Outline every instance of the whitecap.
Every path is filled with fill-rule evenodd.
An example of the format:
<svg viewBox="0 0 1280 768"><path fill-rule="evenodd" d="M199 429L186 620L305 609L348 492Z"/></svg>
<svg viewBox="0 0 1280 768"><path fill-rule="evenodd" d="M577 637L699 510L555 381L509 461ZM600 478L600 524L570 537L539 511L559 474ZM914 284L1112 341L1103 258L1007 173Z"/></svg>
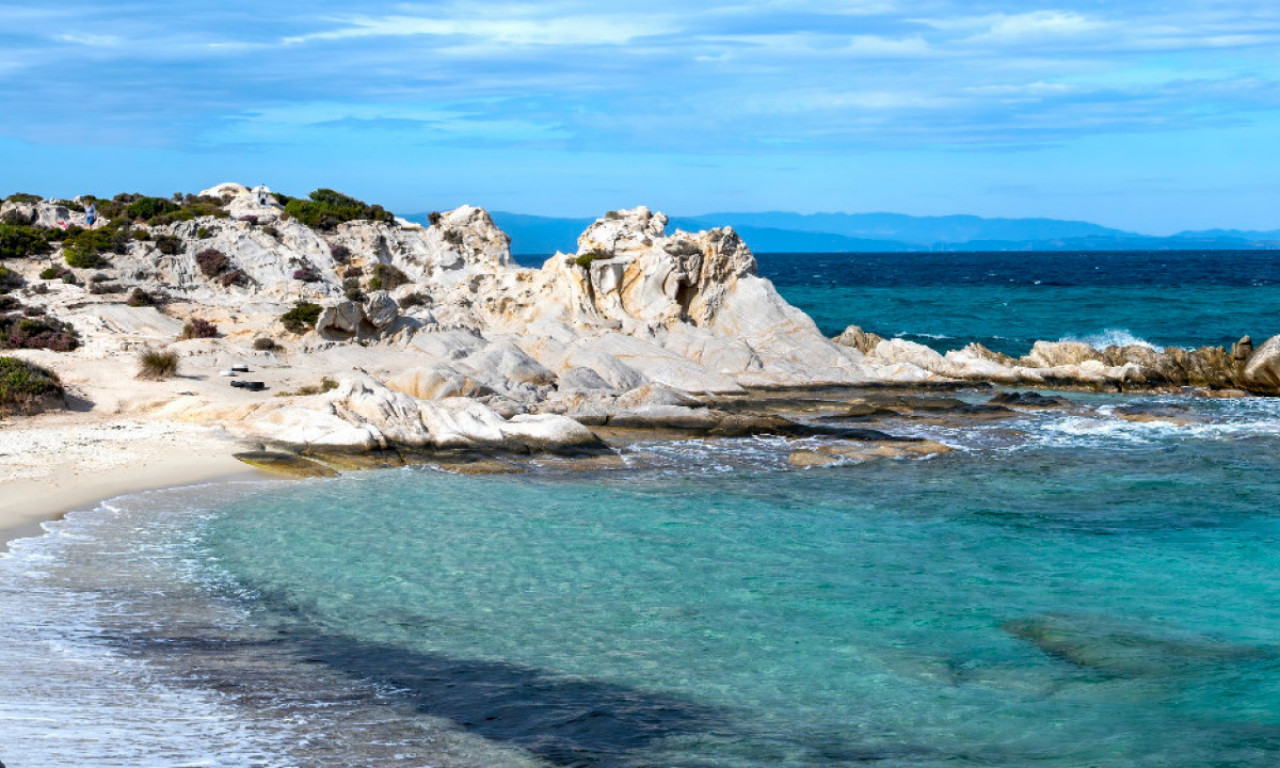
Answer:
<svg viewBox="0 0 1280 768"><path fill-rule="evenodd" d="M1082 336L1070 335L1061 338L1060 342L1082 342L1100 351L1109 346L1125 347L1134 345L1146 347L1152 349L1158 349L1155 345L1145 339L1136 336L1127 329L1113 329L1104 329L1100 332Z"/></svg>

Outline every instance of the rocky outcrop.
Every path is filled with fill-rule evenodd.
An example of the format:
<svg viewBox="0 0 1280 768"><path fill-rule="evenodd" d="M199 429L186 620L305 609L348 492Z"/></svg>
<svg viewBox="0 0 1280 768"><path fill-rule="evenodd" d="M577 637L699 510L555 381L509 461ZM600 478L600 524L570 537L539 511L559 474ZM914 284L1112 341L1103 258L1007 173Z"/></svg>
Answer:
<svg viewBox="0 0 1280 768"><path fill-rule="evenodd" d="M1270 338L1249 355L1242 372L1242 384L1252 391L1267 394L1280 394L1280 335Z"/></svg>
<svg viewBox="0 0 1280 768"><path fill-rule="evenodd" d="M556 253L538 269L520 268L510 256L508 239L481 208L465 206L433 216L427 227L403 220L350 221L313 229L288 214L271 190L224 183L201 193L222 203L228 215L153 225L131 221L129 239L117 237L94 285L119 284L121 292L90 292L88 282L39 281L40 265L31 259L24 278L40 285L41 308L73 323L86 340L79 353L109 360L145 345L171 343L191 317L218 324L218 339L192 339L173 346L187 358L206 357L213 371L224 370L241 355L269 355L273 370L286 370L305 359L324 369L279 391L314 392L322 375L343 378L345 383L323 394L216 403L195 394L171 405L193 419L225 423L239 434L272 443L351 449L486 447L501 451L584 445L594 439L583 423L621 429L674 429L704 435L812 434L794 424L743 417L714 405L758 390L869 385L948 385L960 382L1100 388L1245 387L1254 392L1280 393L1276 339L1255 350L1246 338L1231 349L1158 350L1144 344L1098 350L1080 342L1038 342L1023 359L1010 358L976 344L944 352L905 339L886 339L852 325L834 340L824 337L810 318L786 302L758 271L751 250L731 228L667 233L668 218L642 207L607 213L584 231L573 254ZM5 202L5 212L49 226L78 221L65 205ZM997 403L938 411L928 418L1005 418L1019 415ZM313 329L280 317L300 301L321 306ZM165 310L125 304L129 288L167 299ZM879 403L855 419L883 411L915 415L914 406Z"/></svg>
<svg viewBox="0 0 1280 768"><path fill-rule="evenodd" d="M332 391L311 397L266 400L252 405L220 410L208 403L180 401L160 411L165 417L193 421L218 421L239 437L299 449L330 451L367 451L393 448L430 449L478 448L512 452L590 450L603 448L599 439L581 424L569 418L555 414L517 415L505 419L475 399L456 397L426 401L393 390L370 378L343 378Z"/></svg>

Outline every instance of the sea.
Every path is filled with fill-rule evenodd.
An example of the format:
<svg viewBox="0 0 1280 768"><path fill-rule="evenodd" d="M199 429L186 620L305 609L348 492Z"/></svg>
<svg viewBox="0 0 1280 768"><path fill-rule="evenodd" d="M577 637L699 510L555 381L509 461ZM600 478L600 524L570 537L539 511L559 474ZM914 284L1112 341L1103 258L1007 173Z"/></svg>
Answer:
<svg viewBox="0 0 1280 768"><path fill-rule="evenodd" d="M257 766L726 766L1277 766L1280 751L1280 399L1066 392L1076 406L970 425L918 418L887 429L952 445L947 455L795 469L786 460L795 447L820 447L822 438L653 441L625 447L620 466L584 471L536 459L524 475L466 476L429 466L376 470L301 482L238 480L127 495L70 514L0 555L0 760L7 768ZM1062 254L763 254L759 270L831 335L851 324L946 350L975 341L1011 354L1025 353L1036 338L1191 347L1280 334L1280 253L1066 253ZM1133 422L1119 417L1134 404L1174 409L1174 421ZM992 391L960 390L955 397L983 403Z"/></svg>

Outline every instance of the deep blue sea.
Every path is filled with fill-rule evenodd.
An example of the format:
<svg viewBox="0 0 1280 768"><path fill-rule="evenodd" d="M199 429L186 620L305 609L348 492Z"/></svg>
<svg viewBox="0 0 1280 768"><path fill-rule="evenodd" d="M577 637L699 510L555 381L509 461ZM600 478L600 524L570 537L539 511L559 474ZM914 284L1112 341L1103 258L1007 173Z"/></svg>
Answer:
<svg viewBox="0 0 1280 768"><path fill-rule="evenodd" d="M967 427L922 419L885 428L953 445L949 455L793 470L785 458L804 442L777 438L643 443L623 450L623 468L570 472L549 462L519 476L461 476L429 467L371 471L300 483L249 481L137 494L70 515L0 558L0 758L6 766L740 766L1277 766L1280 754L1280 400L1068 393L1078 407ZM761 271L832 334L851 322L883 334L909 333L944 348L974 341L1022 353L1032 340L1125 333L1160 344L1207 344L1277 334L1276 264L1269 254L1163 254L1073 255L762 256ZM1188 409L1178 423L1131 423L1115 410L1140 401ZM977 403L991 392L959 393Z"/></svg>
<svg viewBox="0 0 1280 768"><path fill-rule="evenodd" d="M825 334L835 336L851 323L886 337L898 336L946 351L975 341L1012 356L1026 354L1035 340L1081 340L1103 345L1144 340L1159 347L1229 345L1248 333L1258 342L1280 332L1280 251L1033 252L876 254L766 254L758 257L760 274L771 279L787 299L811 315Z"/></svg>

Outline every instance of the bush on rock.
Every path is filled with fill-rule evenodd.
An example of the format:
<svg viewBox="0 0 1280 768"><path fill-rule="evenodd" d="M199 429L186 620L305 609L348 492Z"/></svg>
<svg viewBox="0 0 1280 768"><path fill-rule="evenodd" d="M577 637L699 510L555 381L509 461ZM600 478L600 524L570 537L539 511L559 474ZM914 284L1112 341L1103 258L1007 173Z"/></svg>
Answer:
<svg viewBox="0 0 1280 768"><path fill-rule="evenodd" d="M312 328L314 328L322 311L321 305L309 302L298 302L294 307L281 316L281 320L287 330L293 333L301 334Z"/></svg>
<svg viewBox="0 0 1280 768"><path fill-rule="evenodd" d="M330 230L347 221L360 220L394 222L394 216L379 205L371 205L331 189L318 189L309 194L310 200L290 199L285 206L285 212L307 226L315 229Z"/></svg>
<svg viewBox="0 0 1280 768"><path fill-rule="evenodd" d="M51 401L60 400L64 395L64 390L57 376L50 371L32 363L13 357L0 357L0 417L18 413L28 414L38 412L45 409Z"/></svg>

